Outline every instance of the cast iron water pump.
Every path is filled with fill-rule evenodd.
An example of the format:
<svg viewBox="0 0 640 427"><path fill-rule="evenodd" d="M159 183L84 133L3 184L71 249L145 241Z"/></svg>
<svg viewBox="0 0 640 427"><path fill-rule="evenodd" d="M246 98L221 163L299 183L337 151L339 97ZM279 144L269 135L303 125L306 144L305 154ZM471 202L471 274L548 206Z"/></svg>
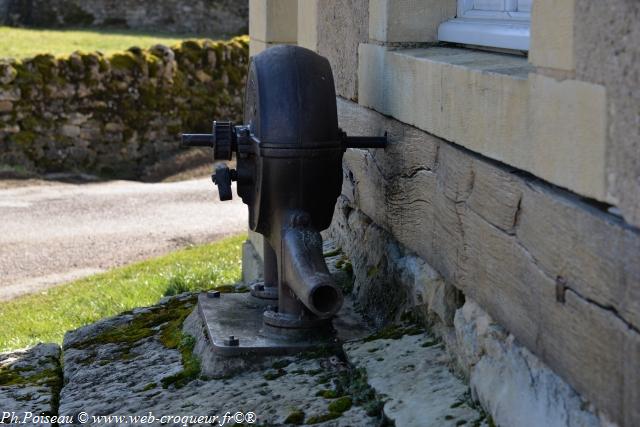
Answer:
<svg viewBox="0 0 640 427"><path fill-rule="evenodd" d="M229 161L236 152L237 170L230 170L226 164L219 164L212 178L218 187L221 200L230 200L232 196L231 181L237 181L237 192L249 209L249 228L264 236L264 283L253 286L252 293L255 297L277 300L277 306L263 310L263 335L294 340L308 340L327 334L331 329L331 319L339 310L343 301L342 293L329 273L322 252L322 239L319 232L330 225L336 201L342 190L342 158L346 148L385 148L387 137L348 137L338 126L335 89L330 65L327 59L309 50L294 46L276 46L252 58L246 87L243 125L214 121L212 134L183 134L182 146L212 146L215 160Z"/></svg>

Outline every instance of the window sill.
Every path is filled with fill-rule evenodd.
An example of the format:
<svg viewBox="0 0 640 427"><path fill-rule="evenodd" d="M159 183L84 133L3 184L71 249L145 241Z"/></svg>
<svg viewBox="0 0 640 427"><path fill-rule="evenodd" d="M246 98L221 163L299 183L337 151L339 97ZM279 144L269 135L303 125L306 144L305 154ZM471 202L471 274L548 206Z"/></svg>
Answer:
<svg viewBox="0 0 640 427"><path fill-rule="evenodd" d="M478 20L467 20L463 18L459 18L444 22L439 26L438 33L438 39L441 41L457 43L517 50L528 51L530 42L530 26L528 22L489 20L484 21Z"/></svg>

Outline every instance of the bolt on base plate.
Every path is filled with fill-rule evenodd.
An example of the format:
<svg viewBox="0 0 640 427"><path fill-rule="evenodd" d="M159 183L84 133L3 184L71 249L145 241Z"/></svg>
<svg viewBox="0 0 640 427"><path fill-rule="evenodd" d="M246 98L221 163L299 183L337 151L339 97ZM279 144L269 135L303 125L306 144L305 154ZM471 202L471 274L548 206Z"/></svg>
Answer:
<svg viewBox="0 0 640 427"><path fill-rule="evenodd" d="M256 282L250 286L250 291L252 296L263 299L272 300L278 300L278 286L265 286L263 282Z"/></svg>

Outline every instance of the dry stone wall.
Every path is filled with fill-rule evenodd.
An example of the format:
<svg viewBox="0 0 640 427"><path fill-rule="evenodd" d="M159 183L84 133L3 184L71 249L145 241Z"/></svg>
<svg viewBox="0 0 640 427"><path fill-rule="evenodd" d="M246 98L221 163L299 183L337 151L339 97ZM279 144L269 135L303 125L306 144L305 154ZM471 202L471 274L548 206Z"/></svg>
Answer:
<svg viewBox="0 0 640 427"><path fill-rule="evenodd" d="M190 34L223 35L235 35L246 34L248 30L248 0L198 0L186 2L179 0L6 0L0 0L0 23L41 27L115 26L141 30L157 30Z"/></svg>
<svg viewBox="0 0 640 427"><path fill-rule="evenodd" d="M131 48L127 51L108 56L97 53L74 53L64 59L42 54L26 61L0 61L0 165L40 172L74 171L95 173L103 176L136 177L147 167L174 154L179 148L179 134L184 131L210 132L211 121L216 117L238 120L241 114L243 93L248 63L248 39L241 37L227 42L188 40L172 48L157 45L149 49Z"/></svg>

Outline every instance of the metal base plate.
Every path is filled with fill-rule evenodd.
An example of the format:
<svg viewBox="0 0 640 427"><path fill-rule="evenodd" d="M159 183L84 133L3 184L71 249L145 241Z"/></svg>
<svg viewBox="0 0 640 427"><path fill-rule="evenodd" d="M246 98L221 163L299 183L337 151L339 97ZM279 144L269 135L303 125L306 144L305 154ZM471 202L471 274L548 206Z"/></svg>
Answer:
<svg viewBox="0 0 640 427"><path fill-rule="evenodd" d="M264 336L263 313L274 301L260 299L252 296L248 293L235 293L221 294L219 298L210 298L203 292L198 298L198 310L211 343L213 352L221 356L258 355L278 355L293 354L320 347L339 345L338 339L319 336L309 336L303 341L293 341L281 340ZM230 335L239 340L236 346L225 345L225 339L228 344Z"/></svg>
<svg viewBox="0 0 640 427"><path fill-rule="evenodd" d="M271 300L275 300L276 305L277 304L278 296L278 287L274 286L266 287L263 282L256 282L250 286L250 291L252 296L263 299Z"/></svg>

